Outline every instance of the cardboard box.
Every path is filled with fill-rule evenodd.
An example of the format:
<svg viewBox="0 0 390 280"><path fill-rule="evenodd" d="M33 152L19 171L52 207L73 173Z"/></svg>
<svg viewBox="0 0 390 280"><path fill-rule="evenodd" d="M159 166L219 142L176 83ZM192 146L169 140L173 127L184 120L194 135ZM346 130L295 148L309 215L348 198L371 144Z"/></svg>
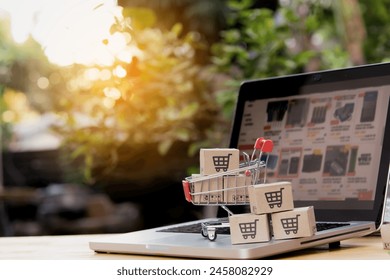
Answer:
<svg viewBox="0 0 390 280"><path fill-rule="evenodd" d="M240 174L241 175L224 176L223 181L224 179L224 185L225 201L229 204L241 204L245 203L245 204L249 203L249 199L248 186L252 184L251 183L252 179L251 176L247 176Z"/></svg>
<svg viewBox="0 0 390 280"><path fill-rule="evenodd" d="M308 237L314 235L316 231L316 226L314 210L313 206L297 208L289 211L275 213L271 214L272 225L274 238L277 240L280 239L286 239L302 237Z"/></svg>
<svg viewBox="0 0 390 280"><path fill-rule="evenodd" d="M294 207L292 191L292 187L290 182L279 182L275 183L272 183L255 185L248 187L251 212L255 214L261 214L279 212L283 211L292 210Z"/></svg>
<svg viewBox="0 0 390 280"><path fill-rule="evenodd" d="M239 149L200 149L200 173L203 175L210 175L224 172L239 168Z"/></svg>
<svg viewBox="0 0 390 280"><path fill-rule="evenodd" d="M207 176L203 176L199 174L193 174L192 177L194 178L198 178L202 177L202 180L197 182L193 182L193 187L191 190L193 200L193 204L209 204L224 203L225 199L223 189L223 181L222 177L214 178L207 178Z"/></svg>
<svg viewBox="0 0 390 280"><path fill-rule="evenodd" d="M261 242L266 242L270 241L271 237L269 227L268 215L257 215L250 213L245 214L231 215L229 218L231 237L231 243L234 244L252 243Z"/></svg>

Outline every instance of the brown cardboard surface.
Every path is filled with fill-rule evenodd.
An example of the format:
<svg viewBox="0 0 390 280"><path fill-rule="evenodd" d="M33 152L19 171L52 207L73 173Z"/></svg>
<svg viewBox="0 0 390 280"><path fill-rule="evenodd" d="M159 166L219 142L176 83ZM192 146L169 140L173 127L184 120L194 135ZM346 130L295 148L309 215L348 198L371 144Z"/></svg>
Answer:
<svg viewBox="0 0 390 280"><path fill-rule="evenodd" d="M252 243L261 242L268 242L270 239L270 234L268 216L266 215L256 215L251 213L242 214L234 215L229 216L230 229L231 233L231 240L232 244Z"/></svg>
<svg viewBox="0 0 390 280"><path fill-rule="evenodd" d="M288 211L280 212L271 214L272 225L273 229L274 239L286 239L302 237L306 237L314 235L316 231L316 225L314 212L314 208L312 206L306 207L296 208L292 210Z"/></svg>
<svg viewBox="0 0 390 280"><path fill-rule="evenodd" d="M210 175L224 172L239 168L239 149L225 149L219 148L221 149L200 149L200 173L203 175Z"/></svg>
<svg viewBox="0 0 390 280"><path fill-rule="evenodd" d="M279 212L283 211L292 210L294 207L292 191L292 187L290 182L279 182L275 183L272 183L255 185L248 187L251 212L255 214L261 214Z"/></svg>

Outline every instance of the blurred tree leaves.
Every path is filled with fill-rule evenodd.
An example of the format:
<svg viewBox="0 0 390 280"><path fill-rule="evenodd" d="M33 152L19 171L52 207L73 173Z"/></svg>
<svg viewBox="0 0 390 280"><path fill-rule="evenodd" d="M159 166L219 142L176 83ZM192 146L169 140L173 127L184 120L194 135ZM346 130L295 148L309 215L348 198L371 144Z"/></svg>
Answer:
<svg viewBox="0 0 390 280"><path fill-rule="evenodd" d="M53 86L47 89L39 87L38 82L39 78L45 78L54 77L59 70L57 66L51 64L45 55L41 46L31 36L27 41L22 44L17 44L13 41L9 31L9 23L2 19L0 27L0 84L3 84L5 87L20 91L24 93L33 107L41 112L45 112L53 110L60 88L64 89L64 85L61 80L51 84Z"/></svg>
<svg viewBox="0 0 390 280"><path fill-rule="evenodd" d="M335 28L335 22L332 16L332 7L323 4L319 1L286 1L274 11L267 8L252 8L257 1L251 0L240 1L236 0L229 0L230 13L227 18L228 28L221 32L222 39L213 46L213 56L212 60L217 72L225 75L227 81L218 96L218 100L223 108L227 119L231 119L239 84L241 80L269 77L322 69L349 66L348 54L344 51Z"/></svg>
<svg viewBox="0 0 390 280"><path fill-rule="evenodd" d="M67 147L73 147L72 157L83 156L86 168L85 175L88 182L104 181L106 177L128 179L141 173L132 155L144 150L146 158L150 150L156 149L158 153L154 160L159 162L158 170L153 170L153 174L160 173L170 177L169 168L185 170L185 166L171 166L161 163L174 153L179 157L186 159L191 145L207 138L206 134L215 125L218 108L211 90L209 69L196 63L195 54L196 50L205 46L191 33L183 34L181 24L176 24L169 30L164 31L152 26L155 16L151 10L134 8L126 8L123 13L125 17L113 26L112 32L118 32L131 39L128 44L133 51L127 59L130 63L118 59L115 64L109 67L96 67L77 70L79 74L69 81L77 87L63 97L61 114L66 121L66 125L57 128L66 139ZM85 85L83 78L91 71L109 74L109 79L97 79ZM178 144L188 146L185 150L175 150Z"/></svg>
<svg viewBox="0 0 390 280"><path fill-rule="evenodd" d="M152 10L145 8L132 8L128 7L123 9L123 16L130 21L131 28L133 28L137 30L141 30L147 28L152 28L156 23L157 19L155 14Z"/></svg>
<svg viewBox="0 0 390 280"><path fill-rule="evenodd" d="M359 0L361 8L367 34L366 39L364 42L364 52L367 63L371 63L389 61L390 59L390 30L388 26L390 22L390 14L389 10L390 4L390 0Z"/></svg>

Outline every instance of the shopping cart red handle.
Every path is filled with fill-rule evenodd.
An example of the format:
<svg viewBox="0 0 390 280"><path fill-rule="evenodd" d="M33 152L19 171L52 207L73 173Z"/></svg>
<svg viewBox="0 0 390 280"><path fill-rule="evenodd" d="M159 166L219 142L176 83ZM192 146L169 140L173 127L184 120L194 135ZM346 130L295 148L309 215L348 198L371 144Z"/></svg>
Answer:
<svg viewBox="0 0 390 280"><path fill-rule="evenodd" d="M261 137L257 139L254 146L254 149L258 150L262 150L262 149L264 142L265 139L262 137Z"/></svg>
<svg viewBox="0 0 390 280"><path fill-rule="evenodd" d="M273 148L273 144L272 140L265 139L262 137L261 137L257 139L254 146L254 149L263 152L268 153L272 152Z"/></svg>
<svg viewBox="0 0 390 280"><path fill-rule="evenodd" d="M262 152L269 153L271 153L273 149L273 145L274 147L272 140L264 140L264 142L262 148Z"/></svg>
<svg viewBox="0 0 390 280"><path fill-rule="evenodd" d="M188 202L192 202L192 196L190 192L190 183L186 180L184 180L182 181L183 187L185 198Z"/></svg>

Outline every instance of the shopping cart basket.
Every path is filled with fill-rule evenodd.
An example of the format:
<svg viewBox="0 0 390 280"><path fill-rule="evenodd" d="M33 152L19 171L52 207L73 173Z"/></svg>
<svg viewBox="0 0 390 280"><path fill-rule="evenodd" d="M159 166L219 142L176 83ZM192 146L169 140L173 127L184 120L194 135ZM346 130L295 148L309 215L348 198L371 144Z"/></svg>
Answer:
<svg viewBox="0 0 390 280"><path fill-rule="evenodd" d="M183 180L183 189L186 200L196 205L209 206L220 206L230 215L234 214L226 206L235 205L245 205L249 204L248 186L258 184L266 183L266 169L268 158L268 154L273 150L273 141L262 138L258 138L255 143L253 151L251 156L243 152L244 160L240 165L238 169L224 171L217 174L193 176L188 177ZM203 223L201 233L204 237L208 237L212 241L216 239L217 235L217 228L229 227L229 221L225 218L210 222Z"/></svg>

